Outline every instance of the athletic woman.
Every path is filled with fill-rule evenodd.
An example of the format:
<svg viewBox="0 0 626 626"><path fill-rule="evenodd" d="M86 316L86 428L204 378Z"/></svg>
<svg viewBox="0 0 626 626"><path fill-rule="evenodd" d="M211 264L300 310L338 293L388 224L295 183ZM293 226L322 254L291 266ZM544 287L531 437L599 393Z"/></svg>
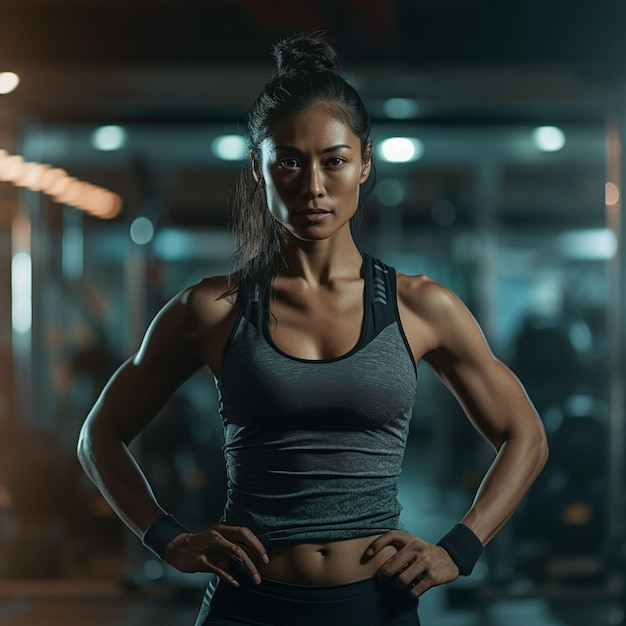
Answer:
<svg viewBox="0 0 626 626"><path fill-rule="evenodd" d="M335 51L320 36L296 36L275 46L277 69L253 105L248 118L251 164L240 180L234 220L241 261L231 275L209 278L180 292L152 321L139 350L114 374L86 420L77 448L84 468L123 521L160 557L183 572L214 572L219 582L209 586L196 625L417 625L417 599L429 589L470 573L482 550L513 513L547 458L546 440L540 420L515 376L491 353L472 315L450 291L422 275L403 275L357 248L350 227L357 212L361 188L372 172L372 146L369 120L359 94L338 73ZM457 397L471 421L497 453L466 516L434 545L408 532L399 523L397 484L415 392L416 365L424 359ZM207 529L192 533L160 507L128 448L182 383L204 365L211 369L219 391L229 489L223 517Z"/></svg>

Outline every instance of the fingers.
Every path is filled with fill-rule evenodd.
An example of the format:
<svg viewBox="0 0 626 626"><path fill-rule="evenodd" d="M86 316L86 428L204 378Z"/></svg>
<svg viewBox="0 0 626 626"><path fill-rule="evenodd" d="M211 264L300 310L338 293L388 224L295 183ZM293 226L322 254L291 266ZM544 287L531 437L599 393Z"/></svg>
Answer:
<svg viewBox="0 0 626 626"><path fill-rule="evenodd" d="M405 553L398 552L384 563L378 570L377 574L380 580L388 580L399 577L400 575L405 573L418 560L419 555L414 554L408 555ZM408 579L407 583L411 581L419 572L416 572L413 577Z"/></svg>
<svg viewBox="0 0 626 626"><path fill-rule="evenodd" d="M428 543L412 535L393 531L377 538L367 550L379 551L384 545L395 545L399 551L390 558L377 570L378 579L392 581L398 588L406 588L411 597L416 598L432 587L454 580L458 577L458 569L452 562L446 552L442 553L440 547Z"/></svg>
<svg viewBox="0 0 626 626"><path fill-rule="evenodd" d="M412 537L398 531L389 531L381 535L370 544L366 551L366 555L369 557L373 556L385 547L391 545L400 548L404 546L407 542L407 536L410 540Z"/></svg>
<svg viewBox="0 0 626 626"><path fill-rule="evenodd" d="M219 525L218 527L222 535L229 540L246 548L251 552L253 556L261 562L266 563L270 561L264 546L252 531L246 527Z"/></svg>
<svg viewBox="0 0 626 626"><path fill-rule="evenodd" d="M412 563L403 566L392 575L385 574L381 574L379 569L379 576L384 579L388 580L399 589L407 589L408 595L414 598L418 598L429 589L442 583L434 579L432 571L430 571L424 562L417 560ZM386 571L396 570L396 565L394 565Z"/></svg>
<svg viewBox="0 0 626 626"><path fill-rule="evenodd" d="M254 563L245 551L239 545L233 545L230 549L231 551L230 558L234 560L238 565L251 579L256 584L261 583L261 577Z"/></svg>
<svg viewBox="0 0 626 626"><path fill-rule="evenodd" d="M211 572L219 576L221 580L230 585L234 587L239 587L240 583L236 579L229 571L219 566L214 563L208 561L207 557L204 557L201 559L206 568L206 571Z"/></svg>
<svg viewBox="0 0 626 626"><path fill-rule="evenodd" d="M218 524L204 533L204 539L203 562L209 571L213 571L230 584L238 586L236 579L231 572L229 562L233 564L235 571L247 575L256 584L261 583L261 577L255 562L269 563L269 558L263 545L249 528Z"/></svg>
<svg viewBox="0 0 626 626"><path fill-rule="evenodd" d="M428 572L421 563L416 562L404 569L394 577L394 583L399 588L406 588L413 597L417 597L433 585Z"/></svg>
<svg viewBox="0 0 626 626"><path fill-rule="evenodd" d="M436 585L428 575L424 575L419 577L409 583L408 587L409 589L408 594L414 598L418 598L428 590Z"/></svg>
<svg viewBox="0 0 626 626"><path fill-rule="evenodd" d="M203 571L215 573L227 583L233 586L240 586L235 576L242 573L248 576L257 585L262 579L255 563L268 563L269 559L261 542L249 529L218 524L200 533L180 535L168 548L167 562L181 571L190 573Z"/></svg>

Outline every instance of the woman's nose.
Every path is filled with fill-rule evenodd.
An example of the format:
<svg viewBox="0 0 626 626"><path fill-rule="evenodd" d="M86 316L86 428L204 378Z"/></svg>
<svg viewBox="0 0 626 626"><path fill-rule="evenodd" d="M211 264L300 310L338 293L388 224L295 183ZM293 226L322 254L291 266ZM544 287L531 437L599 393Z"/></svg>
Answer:
<svg viewBox="0 0 626 626"><path fill-rule="evenodd" d="M322 177L322 174L317 167L311 166L305 170L304 190L304 195L309 198L314 198L324 196L324 189Z"/></svg>

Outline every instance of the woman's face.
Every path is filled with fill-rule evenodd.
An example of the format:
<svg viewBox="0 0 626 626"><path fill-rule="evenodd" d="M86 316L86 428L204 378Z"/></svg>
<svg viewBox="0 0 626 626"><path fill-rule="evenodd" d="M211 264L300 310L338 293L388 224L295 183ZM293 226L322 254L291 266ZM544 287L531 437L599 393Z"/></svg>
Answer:
<svg viewBox="0 0 626 626"><path fill-rule="evenodd" d="M330 109L323 106L317 106L294 114L275 124L269 137L263 141L260 147L260 161L253 156L253 172L257 181L263 184L270 213L296 238L309 241L324 239L347 227L358 206L360 185L368 179L371 160L368 147L366 158L362 158L361 141L348 126L333 115Z"/></svg>

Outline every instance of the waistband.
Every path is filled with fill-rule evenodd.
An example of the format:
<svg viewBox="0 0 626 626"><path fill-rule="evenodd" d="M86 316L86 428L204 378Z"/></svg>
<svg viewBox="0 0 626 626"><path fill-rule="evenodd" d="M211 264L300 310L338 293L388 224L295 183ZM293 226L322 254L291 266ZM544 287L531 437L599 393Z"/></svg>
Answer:
<svg viewBox="0 0 626 626"><path fill-rule="evenodd" d="M366 624L370 626L420 626L417 614L418 601L409 597L406 589L398 589L389 581L384 582L371 578L351 583L333 586L312 586L265 579L259 584L254 584L248 579L240 578L240 587L234 588L222 582L210 584L207 590L196 626L207 626L211 624L220 624L258 626L320 626L345 626L355 624Z"/></svg>
<svg viewBox="0 0 626 626"><path fill-rule="evenodd" d="M345 584L328 586L306 585L290 583L271 579L262 579L261 583L257 585L252 584L249 580L239 582L244 586L249 587L254 591L300 601L319 601L348 600L357 598L361 596L374 594L379 591L384 584L373 578L363 580Z"/></svg>

